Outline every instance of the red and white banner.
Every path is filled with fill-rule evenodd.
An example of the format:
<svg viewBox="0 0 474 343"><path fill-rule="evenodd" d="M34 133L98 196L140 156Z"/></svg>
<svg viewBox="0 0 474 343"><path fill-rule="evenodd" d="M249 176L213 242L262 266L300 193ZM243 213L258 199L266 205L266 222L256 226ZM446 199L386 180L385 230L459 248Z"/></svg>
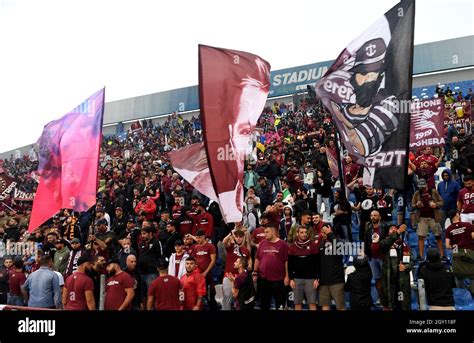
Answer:
<svg viewBox="0 0 474 343"><path fill-rule="evenodd" d="M6 197L8 195L15 200L24 201L33 201L36 193L30 193L22 191L17 188L18 183L16 179L10 177L6 174L0 172L0 201L3 201Z"/></svg>
<svg viewBox="0 0 474 343"><path fill-rule="evenodd" d="M214 190L209 170L208 162L204 145L204 143L200 142L188 146L178 150L172 151L168 153L171 163L174 169L179 174L188 182L201 193L211 199L217 202L218 200L217 196Z"/></svg>
<svg viewBox="0 0 474 343"><path fill-rule="evenodd" d="M410 148L429 146L437 146L445 144L444 131L444 101L441 97L423 101L415 101L411 103L411 116L410 139Z"/></svg>
<svg viewBox="0 0 474 343"><path fill-rule="evenodd" d="M460 101L449 104L445 104L444 119L444 123L445 125L470 123L471 119L471 105L470 101Z"/></svg>

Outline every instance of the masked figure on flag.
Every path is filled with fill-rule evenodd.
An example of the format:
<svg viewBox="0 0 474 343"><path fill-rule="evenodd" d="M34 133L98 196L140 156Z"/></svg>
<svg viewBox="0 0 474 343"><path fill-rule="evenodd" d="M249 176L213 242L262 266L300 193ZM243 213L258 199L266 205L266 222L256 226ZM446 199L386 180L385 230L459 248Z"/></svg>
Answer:
<svg viewBox="0 0 474 343"><path fill-rule="evenodd" d="M336 97L331 103L331 107L335 116L344 126L342 133L349 142L346 147L355 158L358 163L365 164L361 157L366 157L377 153L388 136L398 129L398 120L394 114L397 110L397 102L394 102L395 96L386 94L384 87L385 82L384 63L386 51L386 44L382 38L377 38L366 42L359 49L354 57L348 59L343 69L328 76L322 92L327 91L331 97Z"/></svg>
<svg viewBox="0 0 474 343"><path fill-rule="evenodd" d="M316 83L316 94L331 113L345 147L356 163L365 167L364 174L364 182L379 188L388 188L403 189L410 122L409 106L400 106L403 102L411 99L412 58L413 48L414 0L403 0L380 18L345 48L325 75Z"/></svg>

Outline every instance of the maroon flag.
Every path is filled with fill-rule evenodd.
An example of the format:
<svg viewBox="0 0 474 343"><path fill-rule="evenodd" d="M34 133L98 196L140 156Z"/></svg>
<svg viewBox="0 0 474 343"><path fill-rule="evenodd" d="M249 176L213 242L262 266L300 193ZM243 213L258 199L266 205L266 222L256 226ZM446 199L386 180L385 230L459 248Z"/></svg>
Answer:
<svg viewBox="0 0 474 343"><path fill-rule="evenodd" d="M385 188L404 189L410 126L409 107L404 105L411 99L415 0L402 0L382 16L345 48L325 75L316 83L316 93L330 112L339 132L345 148L356 163L364 167L364 183L377 188ZM350 30L350 23L338 22L334 24L340 29Z"/></svg>
<svg viewBox="0 0 474 343"><path fill-rule="evenodd" d="M173 168L188 182L201 193L211 199L217 202L218 200L217 196L214 190L209 170L208 162L204 145L201 141L200 143L196 143L175 151L172 151L168 153Z"/></svg>
<svg viewBox="0 0 474 343"><path fill-rule="evenodd" d="M142 126L138 120L136 122L132 123L131 127L131 131L134 132L136 132L142 130Z"/></svg>
<svg viewBox="0 0 474 343"><path fill-rule="evenodd" d="M410 141L410 148L428 146L437 146L445 144L444 135L444 102L442 98L433 99L422 101L415 101L411 103L411 118Z"/></svg>
<svg viewBox="0 0 474 343"><path fill-rule="evenodd" d="M244 159L252 150L251 134L254 129L264 107L269 90L270 82L270 64L258 56L245 52L199 45L199 83L200 107L202 119L204 140L211 178L223 217L226 222L236 222L242 220Z"/></svg>

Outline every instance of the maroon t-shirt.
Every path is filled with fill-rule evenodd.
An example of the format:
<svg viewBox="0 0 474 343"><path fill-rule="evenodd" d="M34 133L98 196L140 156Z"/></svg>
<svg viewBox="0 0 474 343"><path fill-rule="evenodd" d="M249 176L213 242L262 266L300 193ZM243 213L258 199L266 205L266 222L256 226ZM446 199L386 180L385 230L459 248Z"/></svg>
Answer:
<svg viewBox="0 0 474 343"><path fill-rule="evenodd" d="M260 244L265 238L264 228L262 227L258 227L260 228L256 228L252 233L252 238L255 244Z"/></svg>
<svg viewBox="0 0 474 343"><path fill-rule="evenodd" d="M88 277L85 273L78 272L76 271L66 279L65 286L68 292L68 298L67 303L65 307L66 310L88 310L85 294L86 291L94 291L94 285L92 279Z"/></svg>
<svg viewBox="0 0 474 343"><path fill-rule="evenodd" d="M206 270L211 262L211 256L212 254L216 254L216 249L213 244L209 243L207 243L203 245L195 244L191 254L196 260L199 271L202 273Z"/></svg>
<svg viewBox="0 0 474 343"><path fill-rule="evenodd" d="M167 275L165 276L160 276L152 282L148 291L148 296L154 296L155 300L155 310L180 310L181 304L179 298L179 292L181 288L180 280L176 277L171 275Z"/></svg>
<svg viewBox="0 0 474 343"><path fill-rule="evenodd" d="M128 273L122 272L119 274L111 277L107 279L106 284L105 310L118 310L126 298L126 294L125 289L132 288L133 290L134 284L134 280ZM127 308L127 310L131 310L132 306L132 301Z"/></svg>
<svg viewBox="0 0 474 343"><path fill-rule="evenodd" d="M9 293L13 294L14 295L20 296L22 295L21 290L21 285L23 285L24 284L26 280L26 276L21 272L17 272L13 270L11 270L9 274Z"/></svg>
<svg viewBox="0 0 474 343"><path fill-rule="evenodd" d="M185 219L181 221L179 227L179 232L183 238L186 234L192 234L193 224L193 222L189 219Z"/></svg>
<svg viewBox="0 0 474 343"><path fill-rule="evenodd" d="M260 244L257 250L256 257L259 261L259 275L264 279L270 281L280 281L284 279L286 274L285 271L285 264L288 258L288 244L282 240L272 243L267 240L263 240Z"/></svg>
<svg viewBox="0 0 474 343"><path fill-rule="evenodd" d="M449 238L451 245L457 245L459 249L469 249L474 250L474 241L471 234L474 232L474 226L469 223L462 222L458 222L449 226L446 231L446 238Z"/></svg>
<svg viewBox="0 0 474 343"><path fill-rule="evenodd" d="M466 188L462 188L459 193L458 195L458 199L462 204L462 213L466 213L466 214L470 213L474 213L474 189L469 190Z"/></svg>
<svg viewBox="0 0 474 343"><path fill-rule="evenodd" d="M238 274L238 270L234 268L234 264L237 259L238 258L243 256L247 258L251 255L250 254L249 250L245 247L240 247L236 244L233 244L227 248L226 249L226 260L225 273L231 273L235 275Z"/></svg>
<svg viewBox="0 0 474 343"><path fill-rule="evenodd" d="M432 199L430 190L426 192L421 192L420 195L421 200L423 204L423 206L420 210L420 217L425 218L435 218L434 216L434 212L433 208L430 207L429 203Z"/></svg>

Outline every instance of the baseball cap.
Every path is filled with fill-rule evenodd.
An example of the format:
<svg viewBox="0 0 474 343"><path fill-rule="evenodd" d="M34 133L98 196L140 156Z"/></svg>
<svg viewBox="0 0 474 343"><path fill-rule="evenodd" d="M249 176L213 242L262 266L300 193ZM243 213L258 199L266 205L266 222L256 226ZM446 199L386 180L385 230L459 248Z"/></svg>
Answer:
<svg viewBox="0 0 474 343"><path fill-rule="evenodd" d="M355 58L355 62L354 67L349 71L356 73L360 73L365 74L369 72L379 72L384 63L386 52L386 46L385 41L381 38L377 38L368 41L363 44L356 53Z"/></svg>
<svg viewBox="0 0 474 343"><path fill-rule="evenodd" d="M104 218L102 218L98 220L96 224L99 225L103 224L106 225L108 224L107 220Z"/></svg>
<svg viewBox="0 0 474 343"><path fill-rule="evenodd" d="M116 207L116 211L117 210L123 211L122 207Z"/></svg>
<svg viewBox="0 0 474 343"><path fill-rule="evenodd" d="M55 244L55 245L60 244L67 245L67 241L63 239L60 239L56 241Z"/></svg>
<svg viewBox="0 0 474 343"><path fill-rule="evenodd" d="M83 264L83 263L90 262L90 259L88 255L87 254L85 255L81 255L77 261L77 266L79 266Z"/></svg>
<svg viewBox="0 0 474 343"><path fill-rule="evenodd" d="M75 238L71 240L70 243L72 244L77 243L81 243L81 241L77 238Z"/></svg>

